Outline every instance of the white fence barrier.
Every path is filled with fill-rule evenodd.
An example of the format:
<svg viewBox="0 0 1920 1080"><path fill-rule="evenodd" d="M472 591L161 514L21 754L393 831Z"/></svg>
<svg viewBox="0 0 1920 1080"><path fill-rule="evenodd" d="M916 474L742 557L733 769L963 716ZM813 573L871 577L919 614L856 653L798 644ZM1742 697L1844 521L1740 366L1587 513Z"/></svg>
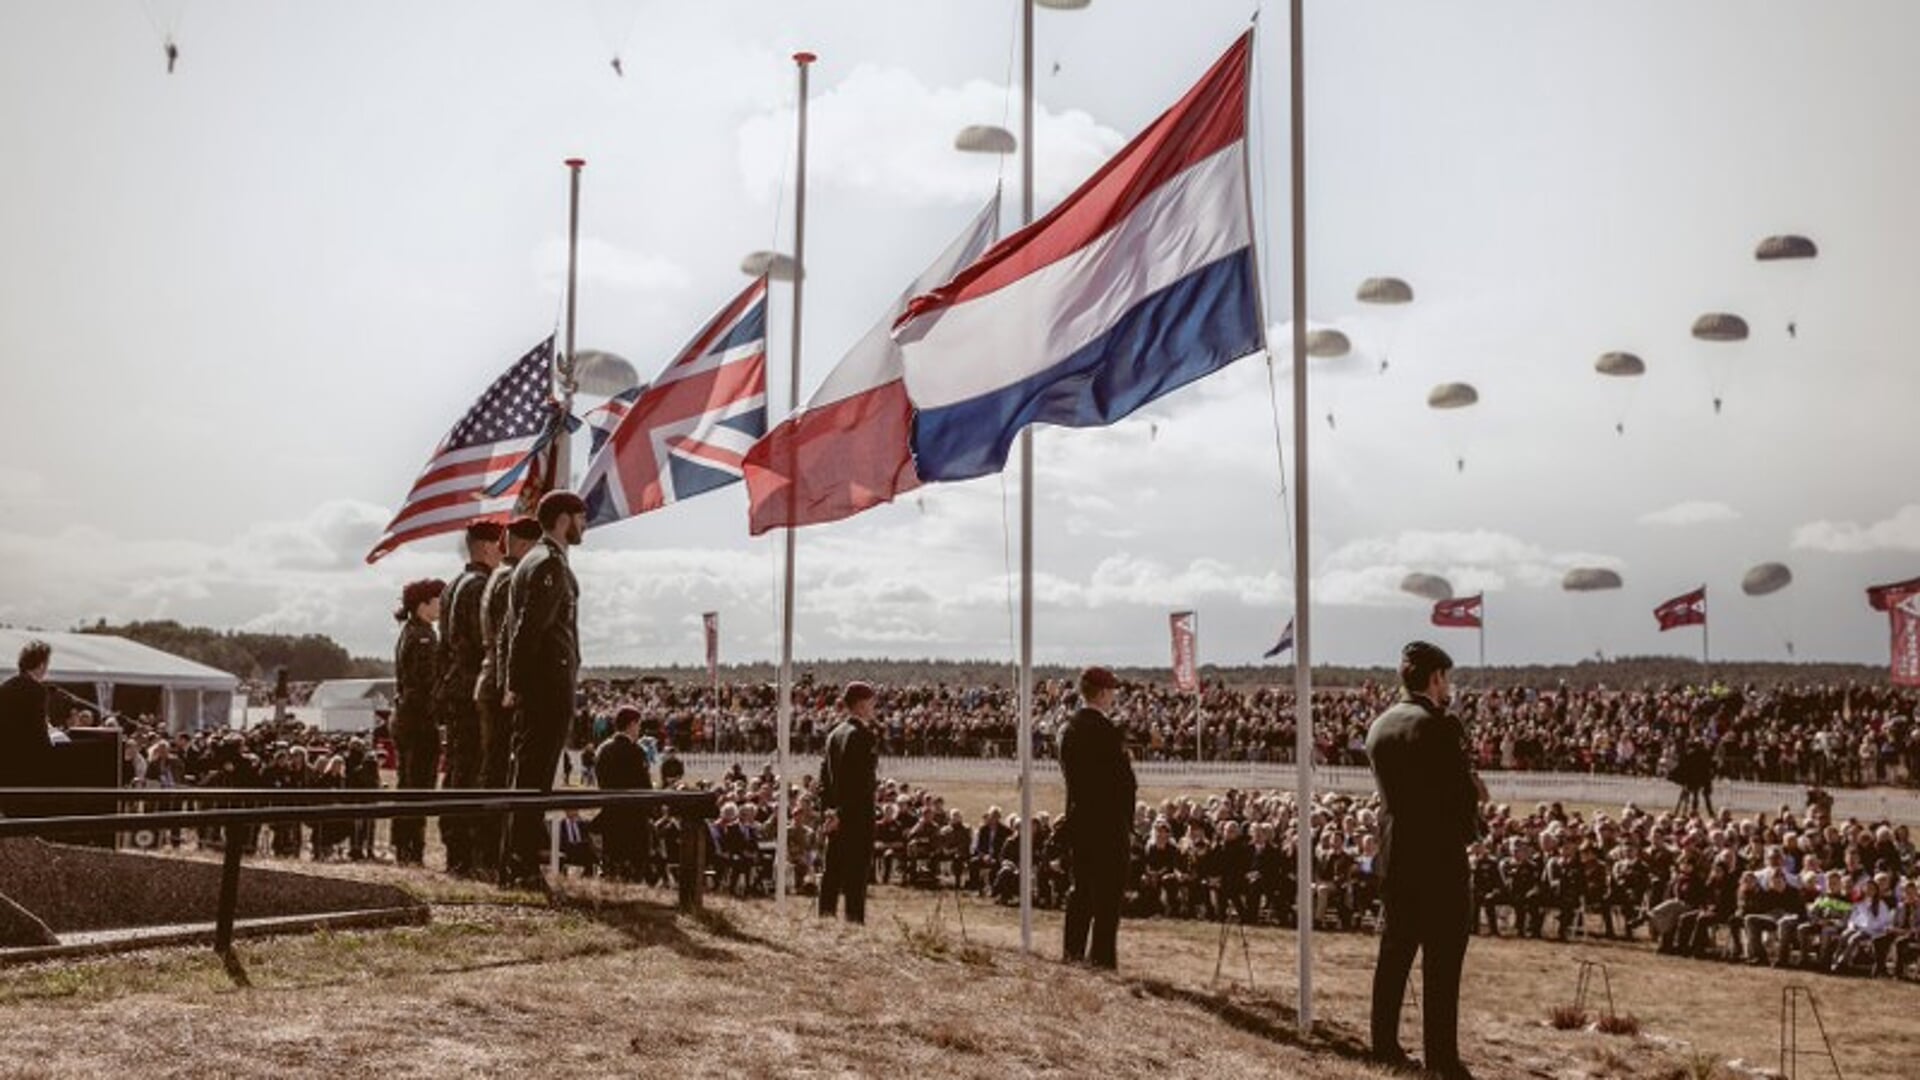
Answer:
<svg viewBox="0 0 1920 1080"><path fill-rule="evenodd" d="M1679 793L1676 785L1655 777L1568 773L1495 771L1481 774L1494 801L1529 808L1544 801L1615 807L1631 802L1650 812L1672 807ZM1192 789L1196 792L1229 787L1292 790L1295 773L1291 764L1249 763L1137 762L1133 768L1142 787ZM1009 791L1017 790L1018 766L1011 758L881 757L880 776L917 783L1003 783ZM1832 788L1835 819L1886 820L1920 825L1920 791L1884 788L1859 790ZM1784 804L1797 813L1806 807L1804 786L1721 780L1713 788L1713 806L1744 814L1777 813ZM681 756L692 778L711 778L737 763L751 776L771 761L771 755L694 753ZM1314 781L1317 788L1354 793L1372 792L1375 786L1368 768L1348 766L1316 766ZM1050 783L1059 777L1057 761L1034 760L1034 774ZM801 773L817 773L817 757L796 755Z"/></svg>

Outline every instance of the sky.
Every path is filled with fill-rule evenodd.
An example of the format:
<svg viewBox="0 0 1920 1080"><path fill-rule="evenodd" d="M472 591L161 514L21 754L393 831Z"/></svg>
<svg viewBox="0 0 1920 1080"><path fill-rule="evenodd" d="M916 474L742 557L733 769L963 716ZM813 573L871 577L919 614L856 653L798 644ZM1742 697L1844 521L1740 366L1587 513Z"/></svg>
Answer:
<svg viewBox="0 0 1920 1080"><path fill-rule="evenodd" d="M1002 163L949 149L963 124L1018 124L1017 6L1008 0L758 2L10 0L0 6L0 356L0 622L49 628L139 618L332 635L361 655L388 652L400 583L458 571L455 540L423 540L369 568L362 558L438 441L492 379L557 326L565 285L567 157L584 157L578 344L618 352L650 375L739 287L742 254L792 245L796 49L812 50L802 396L993 194ZM1886 662L1887 627L1860 590L1920 573L1920 377L1911 358L1920 131L1920 6L1898 0L1788 1L1311 0L1306 37L1309 324L1347 331L1355 354L1310 364L1310 573L1316 662L1377 665L1423 634L1473 660L1473 632L1435 629L1400 579L1421 570L1485 595L1489 663L1559 662L1602 654L1700 654L1698 631L1656 632L1651 607L1704 582L1718 657ZM1276 355L1250 357L1103 430L1037 430L1035 651L1042 662L1165 663L1169 611L1198 610L1202 663L1256 662L1292 612L1291 442L1286 6L1260 19L1251 146L1263 281ZM1018 488L1013 476L940 486L799 537L796 657L1013 657ZM700 663L700 612L720 611L723 660L763 660L778 652L779 539L747 537L744 489L736 485L590 534L577 554L587 664ZM1048 209L1199 78L1260 5L1098 0L1081 12L1036 14L1036 204ZM770 401L787 402L791 299L777 286L771 308ZM1753 337L1738 346L1695 342L1692 319L1722 309L1745 315ZM1757 264L1753 244L1775 232L1814 237L1813 263ZM1355 286L1375 274L1406 278L1417 300L1397 309L1356 303ZM1789 564L1794 583L1765 598L1741 594L1742 572L1767 560ZM1570 595L1559 581L1575 565L1617 569L1624 589ZM1437 413L1424 397L1446 380L1476 385L1478 406ZM1643 356L1645 378L1604 380L1592 362L1610 349ZM1007 165L1008 229L1016 227L1018 169Z"/></svg>

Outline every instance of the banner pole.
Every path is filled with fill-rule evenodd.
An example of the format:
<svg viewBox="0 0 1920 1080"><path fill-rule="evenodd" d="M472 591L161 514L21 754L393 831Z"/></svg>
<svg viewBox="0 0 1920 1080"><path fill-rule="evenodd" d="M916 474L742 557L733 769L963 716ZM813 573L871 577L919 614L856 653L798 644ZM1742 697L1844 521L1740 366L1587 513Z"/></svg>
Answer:
<svg viewBox="0 0 1920 1080"><path fill-rule="evenodd" d="M1018 716L1016 726L1020 780L1020 937L1022 954L1032 953L1032 815L1033 603L1033 541L1034 469L1032 428L1028 425L1020 434L1020 535L1021 539L1020 598L1020 665L1017 683ZM1033 219L1034 136L1033 53L1034 0L1022 0L1022 92L1020 144L1022 187L1021 225L1030 225Z"/></svg>
<svg viewBox="0 0 1920 1080"><path fill-rule="evenodd" d="M1304 0L1290 0L1290 100L1293 437L1295 457L1295 521L1294 579L1296 620L1295 661L1296 778L1296 911L1299 991L1298 1016L1301 1033L1312 1032L1313 893L1312 770L1313 739L1311 658L1310 549L1311 529L1309 513L1307 335L1306 168L1304 82Z"/></svg>

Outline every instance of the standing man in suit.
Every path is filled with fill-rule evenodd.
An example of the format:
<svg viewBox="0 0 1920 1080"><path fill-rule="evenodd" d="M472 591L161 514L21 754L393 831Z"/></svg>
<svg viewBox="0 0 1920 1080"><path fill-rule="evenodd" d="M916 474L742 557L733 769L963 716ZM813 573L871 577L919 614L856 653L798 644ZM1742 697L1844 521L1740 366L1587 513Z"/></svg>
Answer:
<svg viewBox="0 0 1920 1080"><path fill-rule="evenodd" d="M648 790L652 787L649 762L638 741L642 716L639 709L626 705L616 713L614 734L600 744L596 753L597 784L600 789L610 791ZM602 857L605 876L618 881L636 880L642 876L649 849L647 839L648 825L644 809L639 806L608 806L596 816L595 822L602 838Z"/></svg>
<svg viewBox="0 0 1920 1080"><path fill-rule="evenodd" d="M0 683L0 788L30 787L45 783L52 750L48 724L49 690L45 683L50 665L51 647L43 641L31 640L22 647L18 655L17 673ZM18 808L0 807L0 811L12 813Z"/></svg>
<svg viewBox="0 0 1920 1080"><path fill-rule="evenodd" d="M874 728L877 693L871 685L857 681L849 683L841 695L846 717L828 734L820 776L820 804L835 815L828 832L819 892L819 915L830 918L836 914L839 898L844 894L846 920L863 924L867 884L873 860L877 747Z"/></svg>
<svg viewBox="0 0 1920 1080"><path fill-rule="evenodd" d="M579 588L568 558L568 549L581 543L588 518L584 501L572 491L556 490L543 495L536 510L543 537L515 568L509 586L503 707L515 710L510 787L550 794L574 712L575 689L580 660L577 620ZM544 812L524 809L513 813L502 855L501 880L510 887L543 888L539 858L547 833Z"/></svg>
<svg viewBox="0 0 1920 1080"><path fill-rule="evenodd" d="M1415 951L1421 953L1424 991L1423 1040L1427 1070L1446 1080L1472 1080L1458 1053L1457 1036L1460 979L1472 920L1471 882L1466 849L1480 834L1479 804L1487 795L1471 769L1463 725L1445 712L1451 693L1451 658L1435 645L1419 640L1405 646L1399 668L1403 698L1372 723L1365 746L1382 799L1379 851L1374 862L1383 901L1383 926L1373 986L1371 1019L1373 1054L1379 1062L1406 1068L1413 1064L1398 1043L1398 1028L1402 1002Z"/></svg>
<svg viewBox="0 0 1920 1080"><path fill-rule="evenodd" d="M1066 788L1066 814L1061 826L1071 859L1071 884L1065 912L1064 960L1110 969L1117 967L1117 932L1130 843L1137 785L1121 732L1109 718L1119 683L1111 671L1103 667L1088 667L1078 679L1082 706L1062 726L1059 738L1059 761Z"/></svg>

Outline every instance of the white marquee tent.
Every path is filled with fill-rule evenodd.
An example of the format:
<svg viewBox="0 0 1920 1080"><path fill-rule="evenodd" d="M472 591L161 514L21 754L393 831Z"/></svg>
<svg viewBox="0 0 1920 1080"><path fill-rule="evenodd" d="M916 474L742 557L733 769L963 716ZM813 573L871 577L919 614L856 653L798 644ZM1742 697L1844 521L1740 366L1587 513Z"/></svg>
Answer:
<svg viewBox="0 0 1920 1080"><path fill-rule="evenodd" d="M72 687L93 687L95 700L106 710L116 709L116 692L121 698L119 709L150 712L157 691L157 715L169 731L228 726L239 681L234 675L124 638L104 635L0 628L0 664L9 667L28 640L45 640L53 649L48 681Z"/></svg>

